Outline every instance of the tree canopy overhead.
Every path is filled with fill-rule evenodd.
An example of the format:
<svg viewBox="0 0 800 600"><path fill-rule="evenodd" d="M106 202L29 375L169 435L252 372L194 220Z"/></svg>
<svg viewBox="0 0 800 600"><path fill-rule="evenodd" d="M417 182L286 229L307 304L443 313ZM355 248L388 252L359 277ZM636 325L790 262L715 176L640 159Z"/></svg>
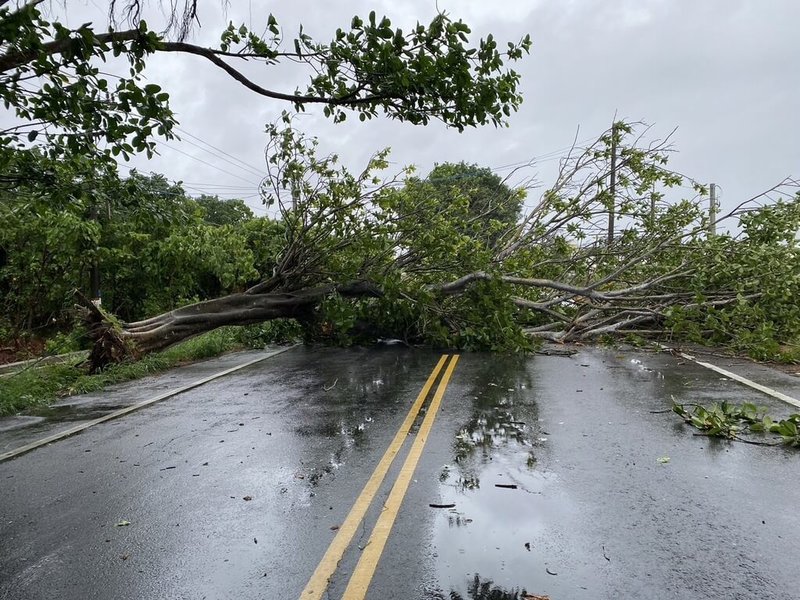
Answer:
<svg viewBox="0 0 800 600"><path fill-rule="evenodd" d="M144 82L147 61L156 53L181 53L201 57L248 89L270 99L287 102L298 110L321 103L327 116L340 123L352 111L363 121L381 114L418 125L436 119L458 129L486 124L503 125L522 100L518 90L519 75L505 64L519 60L532 46L529 37L502 45L490 35L471 45L469 26L440 12L427 26L419 24L405 32L374 12L365 17L354 16L348 27L337 29L329 42L315 41L301 29L295 38L287 40L273 15L268 17L265 37L232 23L222 32L218 46L206 47L184 41L197 9L196 2L170 3L168 30L177 30L178 40L152 30L141 17L141 2L111 3L112 22L108 29L89 22L73 28L44 16L38 0L13 5L9 2L0 3L0 97L18 122L0 133L7 163L10 150L19 151L38 143L53 156L88 154L104 157L154 151L156 137L173 138L175 118L169 107L169 96L157 82ZM288 62L309 75L305 89L287 90L269 88L243 74L237 67L247 61L271 67ZM129 74L118 78L109 76L99 66L111 56L124 56L129 64Z"/></svg>

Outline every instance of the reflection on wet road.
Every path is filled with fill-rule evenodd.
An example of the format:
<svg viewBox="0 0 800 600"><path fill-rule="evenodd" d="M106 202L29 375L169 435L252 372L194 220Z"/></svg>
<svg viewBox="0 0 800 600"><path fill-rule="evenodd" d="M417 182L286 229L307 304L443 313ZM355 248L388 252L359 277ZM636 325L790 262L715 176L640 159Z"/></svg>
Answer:
<svg viewBox="0 0 800 600"><path fill-rule="evenodd" d="M551 491L556 476L539 468L537 455L543 450L549 434L541 425L537 404L532 394L536 374L528 370L525 359L498 357L495 361L478 363L465 375L465 404L459 412L461 421L452 443L452 463L443 465L439 477L439 496L446 505L454 505L434 521L432 545L435 549L436 578L439 591L428 594L430 598L485 599L513 599L536 596L525 587L538 539L543 536L549 519L559 519L562 511L569 511Z"/></svg>
<svg viewBox="0 0 800 600"><path fill-rule="evenodd" d="M781 448L756 448L698 438L667 415L650 412L669 407L673 396L680 401L709 402L721 399L753 400L751 393L690 366L679 366L671 357L587 349L573 359L539 357L526 361L510 358L464 360L460 406L451 406L449 460L438 468L440 502L455 505L432 518L429 557L434 566L426 585L408 592L408 597L443 598L755 598L777 598L790 583L786 577L800 546L788 533L800 524L792 505L800 484L785 474L800 464L797 453ZM785 413L787 408L776 404L771 410ZM755 397L763 405L772 401Z"/></svg>
<svg viewBox="0 0 800 600"><path fill-rule="evenodd" d="M221 380L0 465L0 599L89 598L298 598L341 530L347 528L348 516L399 432L401 447L330 574L325 598L342 598L361 559L371 552L373 528L394 505L397 511L367 587L366 599L513 600L625 598L787 598L795 593L794 571L800 551L796 505L800 482L792 475L800 465L797 451L719 442L695 436L671 415L657 412L677 402L753 401L780 415L790 412L776 401L671 356L587 348L572 358L463 355L431 418L428 399L404 434L403 423L441 354L400 349L295 350ZM389 499L421 431L427 439L399 503ZM63 408L56 418L69 420L76 413ZM79 409L88 414L100 409L88 402ZM112 397L97 402L117 405Z"/></svg>

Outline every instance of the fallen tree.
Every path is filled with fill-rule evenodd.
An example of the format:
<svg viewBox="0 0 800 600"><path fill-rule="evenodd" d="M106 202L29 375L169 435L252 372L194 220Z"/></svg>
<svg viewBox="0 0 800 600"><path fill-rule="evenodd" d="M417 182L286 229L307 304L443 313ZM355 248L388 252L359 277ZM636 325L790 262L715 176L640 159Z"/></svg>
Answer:
<svg viewBox="0 0 800 600"><path fill-rule="evenodd" d="M271 126L269 170L261 191L266 203L279 207L285 229L285 246L271 276L239 294L190 305L137 323L116 323L93 310L93 335L99 348L113 338L113 352L97 350L94 366L132 353L152 351L222 325L254 323L277 318L299 319L311 338L346 343L392 337L414 344L434 344L476 349L527 350L535 338L563 342L592 340L604 335L650 335L674 332L702 339L712 335L740 336L763 324L796 318L797 309L788 307L785 298L800 287L794 234L800 224L800 199L758 207L754 201L723 216L722 221L738 216L740 232L711 234L702 205L705 190L693 183L694 198L667 202L659 196L665 188L681 186L685 180L666 168L667 140L644 145L632 126L619 123L586 148L575 148L564 158L558 179L514 226L474 211L466 194L448 196L446 203L419 192L420 187L398 177L382 181L375 174L387 166L386 151L378 153L357 177L339 166L335 157L316 157L316 144L288 126ZM612 197L606 186L612 161L608 150L612 145L620 149L616 168L619 184ZM603 233L612 201L620 228L609 241ZM777 293L764 284L781 270L787 287ZM746 329L725 331L738 318ZM771 192L791 191L789 180Z"/></svg>
<svg viewBox="0 0 800 600"><path fill-rule="evenodd" d="M146 320L129 323L115 323L102 311L81 293L76 291L76 297L84 311L86 324L91 338L94 342L89 358L92 369L97 370L108 364L163 349L194 336L228 325L246 325L280 318L304 320L311 318L312 311L326 296L335 293L345 298L360 297L378 297L382 294L377 287L367 282L354 282L349 284L320 286L295 292L258 293L251 290L185 306Z"/></svg>

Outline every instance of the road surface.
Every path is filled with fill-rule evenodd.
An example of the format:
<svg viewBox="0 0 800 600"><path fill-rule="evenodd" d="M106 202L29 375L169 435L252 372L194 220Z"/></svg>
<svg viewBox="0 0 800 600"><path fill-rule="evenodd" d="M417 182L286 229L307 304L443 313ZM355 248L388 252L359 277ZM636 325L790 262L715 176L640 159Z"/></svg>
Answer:
<svg viewBox="0 0 800 600"><path fill-rule="evenodd" d="M679 402L754 401L781 417L793 412L792 407L684 359L670 355L587 348L572 357L509 357L463 353L455 364L443 364L426 399L440 391L440 406L424 405L416 419L408 415L443 353L389 347L351 350L296 348L142 409L0 463L0 599L235 599L356 598L361 587L369 599L512 599L516 591L555 599L641 598L797 598L799 455L790 449L749 446L697 437L671 413L657 412ZM251 354L227 357L83 399L71 399L46 422L0 433L0 452L122 406L253 358ZM314 573L342 540L359 506L366 512L335 559L329 585L314 584ZM402 444L372 498L363 492L397 437ZM790 395L799 391L791 375L769 373L769 384ZM395 489L405 476L409 485L401 497ZM384 546L370 567L365 556ZM453 372L445 388L442 379L448 366ZM402 425L414 421L407 436Z"/></svg>

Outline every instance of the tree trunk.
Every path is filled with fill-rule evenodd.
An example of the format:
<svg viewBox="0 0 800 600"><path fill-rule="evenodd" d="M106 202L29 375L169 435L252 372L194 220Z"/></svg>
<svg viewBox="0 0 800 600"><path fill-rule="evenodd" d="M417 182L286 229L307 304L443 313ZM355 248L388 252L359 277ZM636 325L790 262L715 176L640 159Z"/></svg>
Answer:
<svg viewBox="0 0 800 600"><path fill-rule="evenodd" d="M185 306L149 319L130 323L115 323L77 290L76 297L86 312L85 316L93 346L89 356L90 370L95 373L109 364L163 349L187 339L223 326L253 324L280 318L309 318L313 310L326 296L336 293L346 297L377 297L383 294L374 284L362 281L339 285L330 284L291 292L252 293L252 291L234 294Z"/></svg>

